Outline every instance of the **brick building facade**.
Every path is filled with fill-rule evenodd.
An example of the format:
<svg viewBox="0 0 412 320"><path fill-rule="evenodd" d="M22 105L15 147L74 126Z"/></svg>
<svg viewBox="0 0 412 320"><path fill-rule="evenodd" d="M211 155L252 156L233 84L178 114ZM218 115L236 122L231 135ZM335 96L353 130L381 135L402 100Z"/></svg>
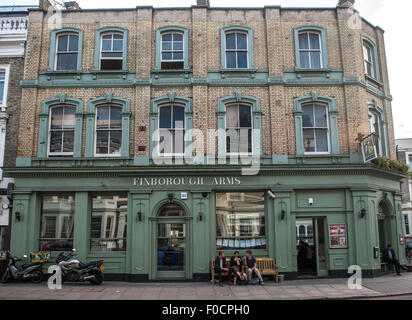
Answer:
<svg viewBox="0 0 412 320"><path fill-rule="evenodd" d="M360 17L351 7L354 1L340 1L336 8L286 8L275 6L260 8L213 8L203 1L189 8L156 8L65 10L61 13L61 26L50 23L60 19L59 13L42 9L30 10L26 61L24 73L16 168L8 171L16 177L14 214L21 218L13 227L12 249L16 251L77 249L79 259L105 258L107 277L136 280L171 279L203 279L208 277L210 260L221 248L229 254L236 250L254 249L255 255L275 258L281 272L291 278L307 274L337 276L345 275L348 265L359 264L367 276L380 273L379 249L391 241L402 258L403 246L397 240L402 228L399 182L403 174L384 171L371 164L365 164L357 137L375 132L377 150L380 156L395 159L394 135L383 31ZM313 264L299 262L296 244L300 239L313 247ZM193 164L191 142L204 141L205 149ZM253 164L260 169L253 174L242 175L242 168ZM234 156L251 160L247 165L233 164L230 158ZM178 138L192 129L200 130L201 136ZM378 231L378 213L382 211L385 229ZM166 133L160 144L155 138L159 128ZM208 134L210 130L221 130L214 136ZM167 146L169 132L174 140Z"/></svg>

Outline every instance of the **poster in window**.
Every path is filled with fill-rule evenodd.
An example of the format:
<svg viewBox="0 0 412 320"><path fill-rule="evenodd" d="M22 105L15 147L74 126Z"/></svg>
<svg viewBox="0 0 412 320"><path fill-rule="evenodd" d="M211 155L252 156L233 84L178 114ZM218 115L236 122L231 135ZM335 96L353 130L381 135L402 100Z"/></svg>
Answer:
<svg viewBox="0 0 412 320"><path fill-rule="evenodd" d="M333 249L336 248L347 248L347 231L346 224L336 224L332 225L329 225L329 247Z"/></svg>

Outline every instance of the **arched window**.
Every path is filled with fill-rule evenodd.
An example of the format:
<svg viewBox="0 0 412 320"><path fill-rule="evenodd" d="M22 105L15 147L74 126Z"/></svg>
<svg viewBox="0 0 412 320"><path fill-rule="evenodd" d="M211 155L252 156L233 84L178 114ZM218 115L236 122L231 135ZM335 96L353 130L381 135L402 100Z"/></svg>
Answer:
<svg viewBox="0 0 412 320"><path fill-rule="evenodd" d="M122 130L122 107L117 105L105 105L97 107L96 115L96 155L121 155Z"/></svg>
<svg viewBox="0 0 412 320"><path fill-rule="evenodd" d="M377 55L377 50L375 44L370 40L364 37L362 37L363 56L364 62L365 74L370 77L374 79L379 80L378 60Z"/></svg>
<svg viewBox="0 0 412 320"><path fill-rule="evenodd" d="M159 213L159 217L181 217L185 216L185 213L183 209L178 205L172 204L170 204L163 207L162 207Z"/></svg>
<svg viewBox="0 0 412 320"><path fill-rule="evenodd" d="M116 70L127 71L127 46L128 30L118 27L106 27L99 29L96 33L95 57L94 70Z"/></svg>
<svg viewBox="0 0 412 320"><path fill-rule="evenodd" d="M294 101L295 130L296 146L296 155L301 156L307 154L327 154L336 155L340 153L338 129L338 112L336 108L336 103L334 98L325 96L321 96L313 90L310 95L297 98Z"/></svg>
<svg viewBox="0 0 412 320"><path fill-rule="evenodd" d="M72 156L74 151L75 118L76 108L75 106L60 105L50 108L50 118L49 125L50 123L49 134L49 143L48 156Z"/></svg>
<svg viewBox="0 0 412 320"><path fill-rule="evenodd" d="M321 37L318 32L310 31L304 31L299 33L299 51L300 67L306 69L318 69L322 68L322 58L321 41Z"/></svg>
<svg viewBox="0 0 412 320"><path fill-rule="evenodd" d="M310 103L302 106L303 116L302 120L303 124L303 129L304 149L305 153L329 153L329 132L328 113L327 106L322 104L318 104Z"/></svg>
<svg viewBox="0 0 412 320"><path fill-rule="evenodd" d="M101 39L100 65L100 70L122 70L123 58L123 33L103 33Z"/></svg>
<svg viewBox="0 0 412 320"><path fill-rule="evenodd" d="M56 54L56 64L55 69L60 71L64 71L77 70L77 65L79 45L79 38L78 34L69 33L67 34L59 34L57 39Z"/></svg>
<svg viewBox="0 0 412 320"><path fill-rule="evenodd" d="M163 32L161 38L162 36L161 45L161 69L167 70L168 69L184 69L184 37L183 33L179 32Z"/></svg>
<svg viewBox="0 0 412 320"><path fill-rule="evenodd" d="M385 113L383 109L379 106L376 100L372 100L374 101L368 103L368 111L369 121L370 133L374 133L375 139L375 143L377 154L378 156L387 157L388 153L387 126L385 118Z"/></svg>
<svg viewBox="0 0 412 320"><path fill-rule="evenodd" d="M88 105L85 154L86 157L130 157L129 146L130 124L130 100L119 97L114 97L109 91L105 96L89 100Z"/></svg>
<svg viewBox="0 0 412 320"><path fill-rule="evenodd" d="M242 26L229 26L221 29L221 69L254 69L253 40L253 32L251 28Z"/></svg>
<svg viewBox="0 0 412 320"><path fill-rule="evenodd" d="M253 149L252 144L253 125L252 124L252 107L247 104L233 104L226 106L226 153L231 154L245 154L251 153Z"/></svg>
<svg viewBox="0 0 412 320"><path fill-rule="evenodd" d="M169 105L164 105L159 107L159 153L163 155L168 155L185 154L185 143L184 139L185 133L185 106L176 104L171 104Z"/></svg>
<svg viewBox="0 0 412 320"><path fill-rule="evenodd" d="M189 71L189 34L187 29L180 26L164 26L156 30L156 46L155 69L156 71L167 70L176 70Z"/></svg>
<svg viewBox="0 0 412 320"><path fill-rule="evenodd" d="M296 69L301 69L313 70L321 69L325 69L329 68L328 61L328 57L326 31L323 27L315 26L303 26L294 29L295 41Z"/></svg>
<svg viewBox="0 0 412 320"><path fill-rule="evenodd" d="M62 28L51 31L49 60L49 71L81 71L82 53L82 49L83 31L79 29L68 27Z"/></svg>
<svg viewBox="0 0 412 320"><path fill-rule="evenodd" d="M231 69L237 69L248 68L248 45L247 34L243 32L228 32L225 34L226 42L225 40L226 48L225 46L226 64L226 68Z"/></svg>

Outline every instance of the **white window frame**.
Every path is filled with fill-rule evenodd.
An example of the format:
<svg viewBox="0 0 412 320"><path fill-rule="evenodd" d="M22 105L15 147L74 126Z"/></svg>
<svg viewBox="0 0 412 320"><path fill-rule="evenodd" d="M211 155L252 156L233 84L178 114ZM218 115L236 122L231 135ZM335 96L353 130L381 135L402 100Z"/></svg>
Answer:
<svg viewBox="0 0 412 320"><path fill-rule="evenodd" d="M410 223L411 221L409 212L401 214L403 215L402 223L404 232L405 235L408 236L412 235L411 230L411 223ZM408 221L409 233L406 233L406 230L405 217Z"/></svg>
<svg viewBox="0 0 412 320"><path fill-rule="evenodd" d="M374 51L374 47L364 40L362 49L363 49L364 60L364 64L365 74L370 77L375 79L376 77L376 59ZM368 70L367 65L369 65L370 63L372 74L368 74ZM370 62L368 59L369 57L371 60ZM364 54L367 53L369 54ZM369 55L370 52L370 57Z"/></svg>
<svg viewBox="0 0 412 320"><path fill-rule="evenodd" d="M54 69L56 71L75 71L79 68L78 63L80 39L80 37L78 33L70 32L66 32L62 33L59 33L56 38L55 51L55 59L54 64L55 62ZM77 36L78 38L78 50L76 51L66 51L63 53L77 53L76 64L76 68L72 70L58 70L57 68L59 51L58 50L59 38L62 36L72 36L70 35ZM67 45L69 46L69 41Z"/></svg>
<svg viewBox="0 0 412 320"><path fill-rule="evenodd" d="M253 106L247 103L244 103L241 102L237 103L229 103L226 105L226 111L228 107L229 106L236 105L238 108L238 119L240 123L239 112L239 105L244 104L242 105L246 105L250 108L251 118L251 128L247 128L252 130L251 142L252 142L251 148L252 152L228 152L227 147L227 131L231 129L239 130L243 127L231 128L228 129L227 125L227 110L225 115L225 149L226 155L231 156L249 156L253 155L254 147L254 137L253 116Z"/></svg>
<svg viewBox="0 0 412 320"><path fill-rule="evenodd" d="M313 69L317 69L319 68L314 68L311 64L311 53L314 52L319 52L320 56L320 69L322 69L324 64L323 60L322 43L322 37L321 33L316 31L310 30L304 30L300 32L299 31L298 37L303 34L307 35L308 39L308 43L309 49L303 49L299 47L299 59L301 59L301 53L304 52L308 52L309 54L309 68L304 68L301 66L302 69L309 69L307 70ZM315 34L318 36L319 44L319 49L311 49L310 46L310 37L309 39L310 34Z"/></svg>
<svg viewBox="0 0 412 320"><path fill-rule="evenodd" d="M245 70L249 69L249 36L248 32L241 31L237 30L230 30L226 32L225 33L225 68L228 69L241 70ZM247 54L247 66L244 68L240 68L238 65L238 57L237 53L240 52L246 52ZM236 67L234 68L230 68L228 67L227 54L229 52L235 52L236 54ZM242 34L246 36L246 49L238 49L237 46L237 34ZM236 42L235 40L236 49L228 49L227 46L227 35L229 35L230 34L236 34Z"/></svg>
<svg viewBox="0 0 412 320"><path fill-rule="evenodd" d="M105 154L97 153L97 132L98 132L97 128L98 122L97 123L98 108L101 107L107 107L107 106L120 108L122 113L122 106L113 104L102 104L95 107L95 119L94 136L95 134L94 143L94 156L104 158L104 157L108 158L113 157L121 157L121 148L123 147L121 144L120 151L117 153L109 153ZM121 126L120 131L122 135L122 140L123 138L123 117L121 120ZM112 131L110 128L108 131ZM107 147L110 148L110 145ZM108 143L109 144L109 140Z"/></svg>
<svg viewBox="0 0 412 320"><path fill-rule="evenodd" d="M124 44L124 37L125 37L124 33L120 32L112 32L108 31L101 34L100 39L100 43L99 62L99 69L101 69L101 64L102 60L119 60L123 61L124 59L124 49L125 51ZM122 51L114 51L113 48L114 39L113 36L115 35L121 35L122 37ZM111 51L107 51L103 50L103 37L108 35L112 35L111 42ZM122 53L122 57L109 57L111 58L106 57L102 57L102 52Z"/></svg>
<svg viewBox="0 0 412 320"><path fill-rule="evenodd" d="M185 60L185 40L184 33L179 31L175 31L171 30L172 31L166 31L162 33L161 32L160 47L160 61L163 62L184 62ZM172 34L172 39L174 34L178 34L182 36L182 44L183 46L181 52L182 50L182 59L178 60L170 59L172 60L167 59L163 59L163 36L168 34ZM173 58L173 53L175 52L179 52L181 51L168 50L164 50L167 52L171 52ZM171 41L172 45L172 50L174 41L173 40Z"/></svg>
<svg viewBox="0 0 412 320"><path fill-rule="evenodd" d="M304 107L310 105L314 106L316 105L320 105L324 107L325 107L326 111L327 131L327 141L328 151L326 152L305 152L304 150L304 155L326 155L330 154L331 150L330 139L330 132L329 113L329 109L327 105L322 103L304 103L306 104L302 104L302 113ZM305 127L303 124L303 120L302 122L302 133L303 143L304 141L304 130L307 129L313 129L315 133L317 129L323 129L320 127ZM315 122L315 108L313 108L314 120ZM316 147L316 133L314 136L315 144L315 149ZM305 147L303 144L303 148L305 149Z"/></svg>
<svg viewBox="0 0 412 320"><path fill-rule="evenodd" d="M160 148L158 147L157 149L159 158L160 157L181 157L185 156L186 148L185 140L185 136L187 131L187 123L185 110L185 106L178 103L173 103L169 104L159 105L159 114L157 122L158 121L157 143L159 146L160 142L160 131L166 129L173 129L176 133L176 128L160 128L160 117L161 119L160 109L163 107L172 107L172 111L174 106L175 107L182 107L184 110L184 128L178 130L182 130L184 131L183 140L184 152L182 153L160 153ZM173 111L171 114L171 122L173 118Z"/></svg>
<svg viewBox="0 0 412 320"><path fill-rule="evenodd" d="M66 156L73 156L74 152L74 141L73 144L73 152L50 152L51 136L51 128L52 120L51 118L53 109L60 107L73 107L76 113L76 108L75 106L62 104L63 105L55 105L49 108L48 133L48 138L47 153L47 157ZM76 119L74 123L73 133L75 134L75 129Z"/></svg>
<svg viewBox="0 0 412 320"><path fill-rule="evenodd" d="M4 88L3 97L2 101L0 101L0 107L2 111L5 111L7 107L8 91L9 82L10 72L10 65L8 64L2 64L4 65L0 65L0 72L5 72Z"/></svg>
<svg viewBox="0 0 412 320"><path fill-rule="evenodd" d="M375 121L375 117L376 117L376 121L378 121L378 125L379 133L377 141L378 143L379 152L377 152L378 156L382 156L383 154L383 135L382 137L383 132L381 122L381 116L379 113L369 110L369 121L370 133L373 133L376 132L371 130L373 129L374 130L373 125L373 121Z"/></svg>

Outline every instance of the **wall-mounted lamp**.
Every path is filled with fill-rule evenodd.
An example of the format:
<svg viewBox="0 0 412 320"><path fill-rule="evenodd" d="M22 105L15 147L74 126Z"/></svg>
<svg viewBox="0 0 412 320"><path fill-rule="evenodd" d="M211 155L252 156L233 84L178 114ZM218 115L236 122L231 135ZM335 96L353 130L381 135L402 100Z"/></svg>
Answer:
<svg viewBox="0 0 412 320"><path fill-rule="evenodd" d="M20 212L18 211L16 211L15 214L16 220L20 222L22 218L22 216Z"/></svg>
<svg viewBox="0 0 412 320"><path fill-rule="evenodd" d="M203 212L199 212L199 221L203 221Z"/></svg>
<svg viewBox="0 0 412 320"><path fill-rule="evenodd" d="M362 210L361 208L360 214L361 218L364 218L366 216L366 212L367 213L365 208L363 208Z"/></svg>
<svg viewBox="0 0 412 320"><path fill-rule="evenodd" d="M281 220L284 220L286 216L286 210L282 209L281 212Z"/></svg>
<svg viewBox="0 0 412 320"><path fill-rule="evenodd" d="M142 222L143 218L143 215L141 211L140 210L137 214L138 220L140 222Z"/></svg>

